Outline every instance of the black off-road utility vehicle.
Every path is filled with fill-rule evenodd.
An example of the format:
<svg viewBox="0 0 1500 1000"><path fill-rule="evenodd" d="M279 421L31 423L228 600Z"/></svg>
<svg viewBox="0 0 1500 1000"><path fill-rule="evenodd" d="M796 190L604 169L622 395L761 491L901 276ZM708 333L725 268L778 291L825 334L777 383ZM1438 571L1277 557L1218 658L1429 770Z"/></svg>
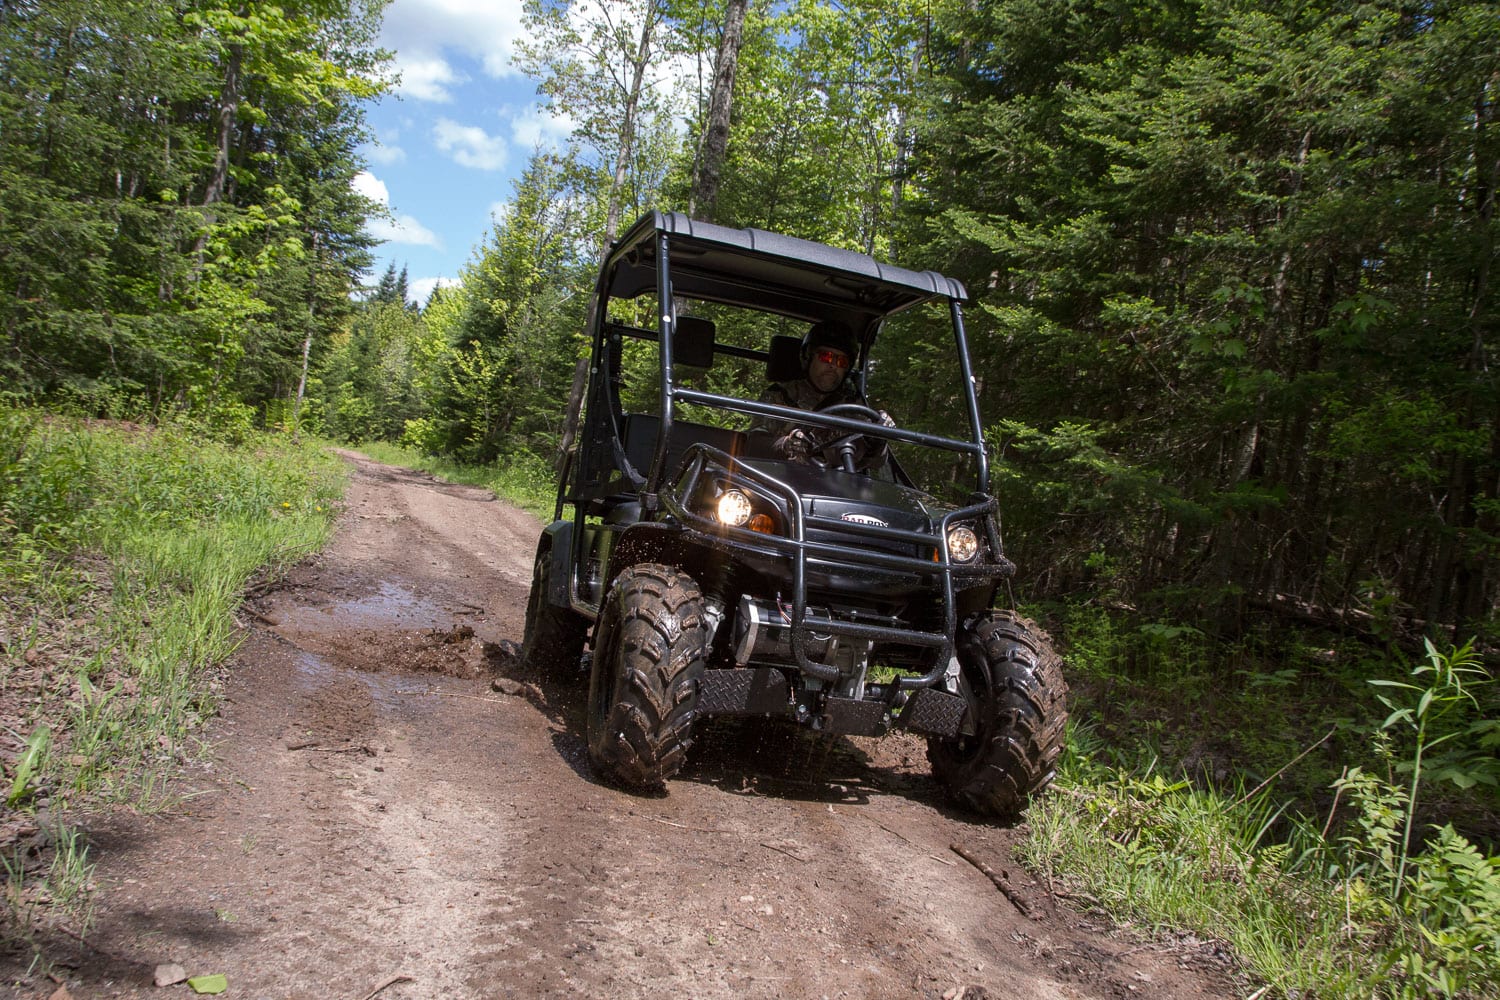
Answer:
<svg viewBox="0 0 1500 1000"><path fill-rule="evenodd" d="M553 521L539 539L522 656L535 668L559 677L580 673L586 644L591 648L586 726L591 762L605 778L630 787L658 787L680 769L699 721L714 715L771 716L832 733L874 736L902 728L926 735L935 777L955 798L986 815L1013 815L1051 778L1066 718L1061 664L1043 633L1012 612L992 610L1000 583L1014 570L1003 554L960 307L967 294L959 281L882 264L862 254L776 234L704 224L678 214L651 213L611 246L597 282L587 391L575 394L576 444L566 449ZM804 333L832 320L853 336L845 401L817 412L761 400L768 383L798 380L805 373ZM936 425L963 428L950 437L895 426L864 397L875 372L891 380L920 379L931 387L928 404L949 410ZM778 454L766 425L802 426L817 446L794 460ZM945 500L918 489L898 457L951 485L960 469L969 483ZM880 368L876 340L900 350ZM934 360L951 361L952 377L937 375ZM931 340L933 324L952 332Z"/></svg>

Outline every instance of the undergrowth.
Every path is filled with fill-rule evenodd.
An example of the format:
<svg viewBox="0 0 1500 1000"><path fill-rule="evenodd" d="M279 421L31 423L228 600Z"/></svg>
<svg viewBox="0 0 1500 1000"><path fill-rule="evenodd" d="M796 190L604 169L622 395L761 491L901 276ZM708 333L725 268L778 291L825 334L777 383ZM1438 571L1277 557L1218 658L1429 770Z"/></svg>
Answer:
<svg viewBox="0 0 1500 1000"><path fill-rule="evenodd" d="M4 915L13 931L26 931L39 900L79 922L86 921L87 843L66 819L83 809L118 803L146 810L163 805L165 777L196 752L196 732L216 708L216 682L210 669L232 653L239 639L234 613L249 582L274 575L324 544L343 485L342 465L321 451L267 436L229 445L202 441L202 427L86 424L12 408L0 411L0 732L5 808L0 813L0 856L7 872Z"/></svg>
<svg viewBox="0 0 1500 1000"><path fill-rule="evenodd" d="M1053 793L1034 803L1022 858L1058 892L1123 919L1161 929L1187 929L1226 942L1263 986L1260 998L1500 998L1500 860L1477 847L1427 801L1430 793L1476 799L1494 797L1497 739L1492 679L1469 646L1441 650L1429 644L1422 659L1397 676L1362 678L1380 711L1363 720L1337 719L1329 732L1283 760L1283 768L1258 780L1230 767L1228 777L1162 761L1160 739L1139 744L1143 756L1131 759L1091 721L1074 726ZM1301 785L1277 780L1332 746L1353 751L1319 798L1301 796ZM1275 718L1276 695L1297 685L1246 688L1272 706L1261 718Z"/></svg>

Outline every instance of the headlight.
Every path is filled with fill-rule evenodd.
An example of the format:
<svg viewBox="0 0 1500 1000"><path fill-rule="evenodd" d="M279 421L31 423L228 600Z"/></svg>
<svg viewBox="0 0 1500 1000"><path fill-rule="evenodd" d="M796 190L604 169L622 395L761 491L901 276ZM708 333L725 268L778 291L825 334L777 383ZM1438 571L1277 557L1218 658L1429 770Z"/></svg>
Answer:
<svg viewBox="0 0 1500 1000"><path fill-rule="evenodd" d="M951 527L947 534L948 551L953 562L966 563L973 561L979 553L980 545L978 537L972 529L963 525Z"/></svg>
<svg viewBox="0 0 1500 1000"><path fill-rule="evenodd" d="M718 499L716 509L717 518L723 524L733 527L743 526L751 518L752 506L749 497L739 489L727 489Z"/></svg>

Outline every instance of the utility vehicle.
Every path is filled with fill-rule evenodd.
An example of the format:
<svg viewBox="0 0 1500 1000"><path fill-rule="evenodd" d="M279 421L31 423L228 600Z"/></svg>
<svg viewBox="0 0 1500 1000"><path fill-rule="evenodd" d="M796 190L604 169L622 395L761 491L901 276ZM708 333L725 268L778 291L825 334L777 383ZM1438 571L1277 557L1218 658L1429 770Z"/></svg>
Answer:
<svg viewBox="0 0 1500 1000"><path fill-rule="evenodd" d="M1045 634L1013 612L991 609L1013 566L1004 558L962 317L963 284L937 273L908 271L855 252L755 229L731 229L664 212L642 217L609 249L591 303L587 379L576 387L560 470L554 521L543 530L536 553L523 648L524 662L557 678L588 671L587 740L592 766L612 783L639 788L659 787L679 770L702 720L717 715L766 716L836 734L875 736L902 728L926 735L934 776L956 800L986 815L1013 816L1051 779L1066 716L1062 666ZM813 412L760 400L767 385L803 376L802 334L817 322L842 322L858 339L848 378L860 401ZM944 435L889 424L864 396L876 374L890 383L919 378L926 387L927 426L959 429ZM821 445L808 462L781 457L760 427L779 420L805 426ZM902 458L948 490L941 496L920 489Z"/></svg>

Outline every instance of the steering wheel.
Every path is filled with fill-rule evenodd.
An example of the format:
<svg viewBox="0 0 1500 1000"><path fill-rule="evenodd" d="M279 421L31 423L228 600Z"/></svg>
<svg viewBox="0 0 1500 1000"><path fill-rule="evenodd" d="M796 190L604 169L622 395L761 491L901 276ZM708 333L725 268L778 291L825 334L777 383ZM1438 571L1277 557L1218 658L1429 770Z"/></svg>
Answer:
<svg viewBox="0 0 1500 1000"><path fill-rule="evenodd" d="M868 440L863 432L845 432L822 446L823 458L814 460L827 467L836 465L844 471L851 473L857 472L855 458L860 446ZM884 422L881 412L866 405L855 403L841 403L818 410L824 414L862 419L879 426Z"/></svg>

